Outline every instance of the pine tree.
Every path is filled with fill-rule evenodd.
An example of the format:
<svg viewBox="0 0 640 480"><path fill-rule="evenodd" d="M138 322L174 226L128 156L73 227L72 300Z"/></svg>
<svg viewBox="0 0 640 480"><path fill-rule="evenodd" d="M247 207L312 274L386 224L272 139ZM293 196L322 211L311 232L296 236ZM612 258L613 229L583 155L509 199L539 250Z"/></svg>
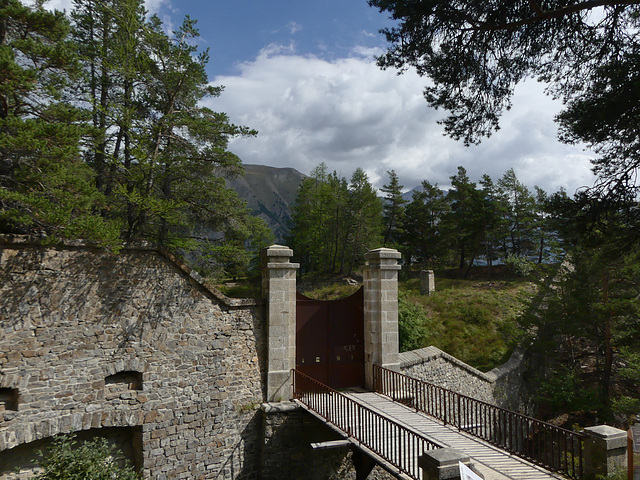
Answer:
<svg viewBox="0 0 640 480"><path fill-rule="evenodd" d="M350 223L350 237L349 241L350 255L348 266L348 274L352 273L354 268L363 264L368 250L378 247L381 241L382 219L382 205L364 170L358 167L352 175L349 187Z"/></svg>
<svg viewBox="0 0 640 480"><path fill-rule="evenodd" d="M485 174L480 181L482 197L483 238L485 257L487 265L489 279L491 279L493 262L498 258L498 247L502 239L508 234L508 225L506 219L506 215L509 209L509 205L507 200L493 181L490 176Z"/></svg>
<svg viewBox="0 0 640 480"><path fill-rule="evenodd" d="M237 175L242 171L241 160L226 149L232 137L256 134L253 130L232 124L226 115L202 106L203 99L219 97L223 88L209 85L205 67L208 61L208 51L200 51L194 42L198 35L195 21L188 17L172 35L167 34L161 21L155 15L146 20L142 0L76 0L73 14L75 39L78 44L83 75L78 88L92 122L92 144L85 152L86 161L99 174L96 185L110 202L103 215L121 220L123 238L127 240L147 239L175 250L186 252L199 267L210 272L232 272L236 265L247 265L250 250L267 242L269 235L265 223L251 216L245 204L225 183L225 178Z"/></svg>
<svg viewBox="0 0 640 480"><path fill-rule="evenodd" d="M412 200L405 209L405 226L403 234L403 245L401 249L405 262L409 265L415 261L427 267L433 268L437 264L443 264L447 256L447 249L444 239L442 228L442 220L450 209L450 205L444 193L437 184L433 185L424 179L421 190L414 190Z"/></svg>
<svg viewBox="0 0 640 480"><path fill-rule="evenodd" d="M403 186L399 184L399 180L396 171L392 170L387 172L389 176L389 183L380 189L385 194L383 206L384 233L383 242L383 246L387 247L391 244L396 245L401 237L404 220L404 213L406 201L402 195L402 190Z"/></svg>
<svg viewBox="0 0 640 480"><path fill-rule="evenodd" d="M505 245L505 256L510 254L518 257L534 255L537 250L533 236L535 217L535 200L528 188L519 181L513 169L509 169L498 182L498 187L509 203L509 210L507 213L507 220L509 223L510 236L509 240Z"/></svg>
<svg viewBox="0 0 640 480"><path fill-rule="evenodd" d="M80 160L80 144L87 131L83 112L74 106L70 83L77 71L77 66L74 46L69 40L69 25L61 12L46 12L38 2L34 8L26 7L16 0L7 0L0 3L0 230L25 233L34 232L63 237L80 237L110 245L117 244L118 232L117 225L102 218L97 211L105 205L105 199L94 186L95 173Z"/></svg>
<svg viewBox="0 0 640 480"><path fill-rule="evenodd" d="M459 166L457 174L451 177L451 188L447 194L448 199L451 205L451 210L444 219L446 226L445 231L452 244L457 246L459 261L458 265L460 269L466 268L466 275L472 265L479 250L484 229L482 192L477 188L475 183L470 181L466 171L463 167ZM467 263L467 254L471 257Z"/></svg>

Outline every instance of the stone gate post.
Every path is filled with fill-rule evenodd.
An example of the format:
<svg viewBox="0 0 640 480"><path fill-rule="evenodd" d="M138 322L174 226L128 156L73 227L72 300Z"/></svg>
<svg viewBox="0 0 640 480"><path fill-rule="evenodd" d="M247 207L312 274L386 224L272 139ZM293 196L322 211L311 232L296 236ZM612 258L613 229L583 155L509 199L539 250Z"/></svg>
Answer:
<svg viewBox="0 0 640 480"><path fill-rule="evenodd" d="M293 254L293 250L285 246L273 245L262 250L263 270L262 294L266 304L267 334L267 401L274 402L288 400L291 394L291 369L295 367L296 333L296 274L299 264L289 262Z"/></svg>
<svg viewBox="0 0 640 480"><path fill-rule="evenodd" d="M435 291L435 276L433 270L421 270L420 275L420 287L422 295L432 295Z"/></svg>
<svg viewBox="0 0 640 480"><path fill-rule="evenodd" d="M364 342L365 364L365 385L367 389L373 389L373 365L376 364L396 370L399 368L398 311L398 272L401 267L398 263L401 255L396 249L381 248L367 252L366 257L367 262L363 273L364 279Z"/></svg>

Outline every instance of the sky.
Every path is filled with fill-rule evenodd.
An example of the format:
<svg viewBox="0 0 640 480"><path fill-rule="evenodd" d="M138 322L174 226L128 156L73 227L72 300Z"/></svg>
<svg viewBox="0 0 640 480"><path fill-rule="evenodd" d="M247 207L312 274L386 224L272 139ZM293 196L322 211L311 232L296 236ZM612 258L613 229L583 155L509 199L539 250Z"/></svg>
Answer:
<svg viewBox="0 0 640 480"><path fill-rule="evenodd" d="M512 109L503 116L500 130L477 146L468 147L443 135L443 128L436 123L445 114L429 107L421 94L427 80L410 71L400 76L393 70L383 71L375 65L375 56L385 52L386 42L379 29L392 25L386 14L368 6L366 0L146 0L146 9L159 15L169 29L177 28L187 14L197 20L200 32L199 47L210 49L211 58L207 69L211 83L226 87L220 97L204 101L213 110L227 112L232 123L258 129L257 137L233 139L228 148L246 163L293 168L307 175L323 161L331 171L349 179L356 167L362 167L377 188L388 182L388 171L394 169L406 191L426 180L446 188L459 165L465 167L472 182L487 173L496 181L509 169L513 168L519 180L530 188L538 186L550 193L564 187L569 195L594 181L589 160L595 155L581 146L564 145L557 140L557 126L552 120L562 105L544 95L544 86L531 79L517 88ZM71 0L51 0L48 7L70 10Z"/></svg>

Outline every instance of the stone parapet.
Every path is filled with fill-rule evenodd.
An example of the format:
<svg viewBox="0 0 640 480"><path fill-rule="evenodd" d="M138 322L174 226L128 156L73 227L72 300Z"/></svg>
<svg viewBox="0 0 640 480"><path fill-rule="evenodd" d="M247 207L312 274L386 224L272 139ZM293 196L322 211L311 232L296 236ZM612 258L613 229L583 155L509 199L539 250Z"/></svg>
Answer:
<svg viewBox="0 0 640 480"><path fill-rule="evenodd" d="M523 366L523 352L519 348L514 352L508 362L485 373L433 346L423 348L399 354L399 366L402 373L480 400L512 409L517 406L517 400L520 395L521 383L518 376Z"/></svg>

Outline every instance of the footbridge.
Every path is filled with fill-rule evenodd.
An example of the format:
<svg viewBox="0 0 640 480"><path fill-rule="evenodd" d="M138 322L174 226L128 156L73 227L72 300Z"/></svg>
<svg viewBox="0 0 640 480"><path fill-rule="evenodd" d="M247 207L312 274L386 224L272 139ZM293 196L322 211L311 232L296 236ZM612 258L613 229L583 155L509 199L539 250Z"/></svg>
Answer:
<svg viewBox="0 0 640 480"><path fill-rule="evenodd" d="M374 369L374 392L353 390L337 391L298 371L293 370L295 402L335 430L356 447L400 479L426 479L421 458L427 453L445 448L453 448L470 457L475 469L487 480L495 479L538 480L565 478L584 479L583 453L585 436L439 387L376 365Z"/></svg>

